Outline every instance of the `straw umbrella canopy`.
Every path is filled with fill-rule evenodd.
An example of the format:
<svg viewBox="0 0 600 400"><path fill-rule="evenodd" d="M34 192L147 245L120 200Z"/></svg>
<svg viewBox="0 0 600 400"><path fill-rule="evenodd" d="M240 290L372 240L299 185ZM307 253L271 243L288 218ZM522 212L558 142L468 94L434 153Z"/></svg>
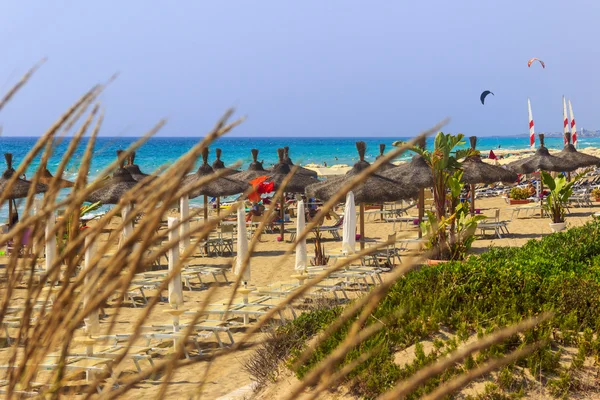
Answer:
<svg viewBox="0 0 600 400"><path fill-rule="evenodd" d="M263 168L263 163L257 161L259 150L257 149L251 149L252 156L253 160L250 164L247 170L228 176L231 178L239 181L248 182L261 176L269 176L270 172Z"/></svg>
<svg viewBox="0 0 600 400"><path fill-rule="evenodd" d="M380 171L384 171L390 169L398 167L392 163L388 161L389 162L386 162L380 166ZM385 144L379 144L380 154L375 158L378 159L382 157L383 157L386 145Z"/></svg>
<svg viewBox="0 0 600 400"><path fill-rule="evenodd" d="M568 160L551 155L548 150L544 145L544 135L539 133L540 146L534 155L524 159L515 161L508 164L508 168L517 173L523 173L525 174L540 171L569 172L578 168L578 165L572 163ZM540 178L541 188L543 188L543 182ZM539 212L543 215L543 211Z"/></svg>
<svg viewBox="0 0 600 400"><path fill-rule="evenodd" d="M280 148L276 150L278 151L279 163L274 166L269 178L274 184L274 190L278 190L291 171L290 165L294 165L286 162L284 158L285 149ZM308 186L319 182L314 176L309 175L296 172L290 179L284 189L284 192L291 193L303 193ZM284 240L284 209L283 205L284 201L282 201L282 207L280 207L280 216L281 220L280 231L281 240Z"/></svg>
<svg viewBox="0 0 600 400"><path fill-rule="evenodd" d="M285 192L292 193L304 193L307 186L314 184L318 182L316 178L310 175L298 173L301 167L298 170L290 179L285 188ZM274 182L275 189L277 191L287 176L291 171L291 164L287 163L284 158L285 150L280 148L278 150L279 163L274 166L271 175L271 181Z"/></svg>
<svg viewBox="0 0 600 400"><path fill-rule="evenodd" d="M361 248L364 248L364 203L380 203L388 201L395 201L414 197L418 191L414 187L404 184L400 181L375 173L370 176L357 187L353 189L354 197L355 202L360 204L360 222ZM364 159L366 148L366 143L361 141L356 143L360 159L345 176L327 181L307 188L307 193L322 200L327 200L337 194L346 183L371 165Z"/></svg>
<svg viewBox="0 0 600 400"><path fill-rule="evenodd" d="M562 150L558 153L554 154L555 157L560 158L572 164L577 165L579 168L591 166L596 166L600 165L600 158L577 151L575 147L571 143L571 138L568 132L565 136L567 143Z"/></svg>
<svg viewBox="0 0 600 400"><path fill-rule="evenodd" d="M32 184L31 182L20 178L15 181L10 189L10 193L7 195L4 193L7 188L8 181L10 180L16 171L12 166L12 161L13 157L11 153L6 153L4 154L7 165L7 168L2 175L0 179L0 192L8 199L24 198L28 196L29 190ZM35 194L47 191L48 187L44 184L39 183L35 189Z"/></svg>
<svg viewBox="0 0 600 400"><path fill-rule="evenodd" d="M219 170L223 170L222 174L226 175L227 176L239 173L240 171L233 169L225 167L225 166L224 162L220 159L222 152L221 148L217 148L215 153L216 155L216 160L213 162L212 167L215 171Z"/></svg>
<svg viewBox="0 0 600 400"><path fill-rule="evenodd" d="M544 134L539 134L540 146L534 155L521 160L514 161L508 164L509 169L517 173L527 174L539 171L569 172L578 168L578 165L573 163L566 159L557 157L550 154L548 150L544 145Z"/></svg>
<svg viewBox="0 0 600 400"><path fill-rule="evenodd" d="M103 204L118 204L123 196L130 190L136 186L138 182L136 181L128 170L124 168L124 160L122 160L118 168L110 178L106 179L102 187L89 194L85 200L92 203L99 202ZM118 150L116 155L119 155L122 151Z"/></svg>
<svg viewBox="0 0 600 400"><path fill-rule="evenodd" d="M462 181L471 185L470 191L471 195L471 213L473 214L475 210L474 206L475 200L475 195L474 184L484 183L486 184L490 183L503 182L510 183L514 182L518 179L517 174L507 169L497 166L489 164L483 162L479 154L478 154L467 157L462 163L463 174ZM471 148L475 151L477 138L471 135L470 140Z"/></svg>
<svg viewBox="0 0 600 400"><path fill-rule="evenodd" d="M432 169L421 155L417 154L412 157L410 162L399 166L395 168L384 171L382 175L404 183L415 188L418 192L418 220L423 222L424 216L425 204L424 189L433 187L433 176ZM423 140L417 145L424 150L426 142ZM420 238L423 234L419 228L418 235Z"/></svg>
<svg viewBox="0 0 600 400"><path fill-rule="evenodd" d="M44 170L39 180L42 184L48 185L49 187L50 183L53 179L58 181L58 184L59 188L67 188L72 187L74 186L74 182L67 180L60 178L62 177L55 178L46 167Z"/></svg>
<svg viewBox="0 0 600 400"><path fill-rule="evenodd" d="M208 217L207 198L208 196L218 198L222 196L229 196L242 193L250 186L246 183L226 177L220 176L196 189L189 194L189 198L194 198L200 196L204 196L204 215L205 221ZM203 163L196 172L187 176L183 179L183 184L186 185L192 184L209 176L215 173L213 169L208 163L208 148L203 148L202 155Z"/></svg>
<svg viewBox="0 0 600 400"><path fill-rule="evenodd" d="M412 157L410 162L382 172L381 175L399 181L404 182L418 189L421 189L433 186L433 176L432 169L421 155L417 154ZM417 146L424 150L426 144L424 138Z"/></svg>
<svg viewBox="0 0 600 400"><path fill-rule="evenodd" d="M296 174L304 175L308 175L317 178L318 176L317 172L306 168L302 167L299 166L297 170ZM284 146L284 153L283 162L284 162L290 166L294 166L293 162L292 161L289 156L289 146Z"/></svg>
<svg viewBox="0 0 600 400"><path fill-rule="evenodd" d="M7 168L0 178L0 192L5 198L9 200L9 226L11 223L12 211L14 199L27 197L32 184L31 182L20 178L16 179L10 189L10 193L5 193L8 188L8 183L16 171L12 166L13 157L11 153L5 153L4 155L6 160ZM44 184L38 183L35 188L35 194L39 193L46 192L49 188Z"/></svg>
<svg viewBox="0 0 600 400"><path fill-rule="evenodd" d="M146 174L142 172L137 164L135 164L135 152L131 152L131 154L129 158L128 163L124 168L130 173L135 181L141 181L150 175ZM155 177L154 177L150 179L155 179Z"/></svg>

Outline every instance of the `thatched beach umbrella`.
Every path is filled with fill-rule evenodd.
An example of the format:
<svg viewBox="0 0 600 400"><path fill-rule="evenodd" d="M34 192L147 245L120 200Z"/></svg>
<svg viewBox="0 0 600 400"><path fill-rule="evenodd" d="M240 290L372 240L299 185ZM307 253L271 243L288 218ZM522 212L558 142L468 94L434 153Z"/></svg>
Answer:
<svg viewBox="0 0 600 400"><path fill-rule="evenodd" d="M568 132L565 136L566 144L562 150L554 155L555 157L560 158L570 163L578 166L579 168L591 166L596 166L600 165L600 158L577 151L575 147L571 143L571 137Z"/></svg>
<svg viewBox="0 0 600 400"><path fill-rule="evenodd" d="M44 170L39 180L42 184L49 186L51 181L54 179L56 181L57 179L59 188L65 188L72 187L74 186L74 182L63 179L60 177L55 178L46 167Z"/></svg>
<svg viewBox="0 0 600 400"><path fill-rule="evenodd" d="M121 160L119 167L110 178L105 180L100 188L89 194L85 200L92 203L99 202L103 204L118 204L123 196L130 190L137 185L137 181L132 176L130 172L124 168L124 164L125 160ZM122 151L118 150L116 155L119 155Z"/></svg>
<svg viewBox="0 0 600 400"><path fill-rule="evenodd" d="M466 158L462 163L463 174L462 181L470 185L471 201L470 210L473 215L475 211L474 205L475 203L475 184L486 184L499 182L512 183L518 179L517 174L505 168L489 164L482 161L481 157L477 154ZM470 140L471 148L475 151L477 138L471 135Z"/></svg>
<svg viewBox="0 0 600 400"><path fill-rule="evenodd" d="M578 168L578 166L565 159L550 155L549 151L544 145L544 134L539 134L540 146L534 155L521 160L514 161L508 164L508 168L517 173L526 174L541 171L568 172L572 171ZM540 186L543 190L543 183L540 178ZM540 212L543 217L543 210Z"/></svg>
<svg viewBox="0 0 600 400"><path fill-rule="evenodd" d="M317 172L306 168L302 167L299 166L297 170L296 174L304 175L308 175L317 178L318 176ZM284 153L283 162L284 162L290 166L294 166L293 162L292 161L289 156L289 146L284 146Z"/></svg>
<svg viewBox="0 0 600 400"><path fill-rule="evenodd" d="M316 178L310 175L297 173L301 168L300 166L297 171L290 179L285 188L285 192L290 193L304 193L307 186L319 182ZM278 190L284 180L291 171L293 165L286 162L284 158L285 150L280 148L278 150L279 163L274 166L271 172L271 181L273 181L275 185L275 190Z"/></svg>
<svg viewBox="0 0 600 400"><path fill-rule="evenodd" d="M412 160L408 163L399 166L395 168L384 171L382 174L384 176L411 186L418 190L418 218L419 222L422 222L424 218L424 189L433 187L433 176L432 169L421 155L418 154L413 156ZM416 145L423 149L425 148L425 139ZM422 237L422 233L420 229L418 231L418 238Z"/></svg>
<svg viewBox="0 0 600 400"><path fill-rule="evenodd" d="M240 171L233 169L225 167L225 166L224 162L220 159L222 152L221 148L217 148L215 153L216 155L216 159L213 163L212 166L213 170L218 171L223 171L221 173L227 176L239 173Z"/></svg>
<svg viewBox="0 0 600 400"><path fill-rule="evenodd" d="M11 187L9 193L5 193L8 188L8 183L16 171L12 166L13 157L11 153L5 153L4 155L6 160L7 168L0 178L0 192L5 198L9 200L9 228L12 224L13 204L15 199L27 197L32 184L31 182L20 178L15 181ZM49 189L46 185L40 183L36 185L34 194L45 192Z"/></svg>
<svg viewBox="0 0 600 400"><path fill-rule="evenodd" d="M294 165L286 162L284 158L285 149L279 148L278 151L279 163L274 166L270 175L270 179L274 184L274 189L278 190L291 171L290 165ZM305 189L310 185L318 183L317 179L311 175L295 173L284 188L284 192L291 193L304 193ZM284 202L282 199L280 213L281 223L280 230L282 241L284 238Z"/></svg>
<svg viewBox="0 0 600 400"><path fill-rule="evenodd" d="M355 202L360 204L360 223L361 249L364 248L364 203L380 203L388 201L395 201L412 198L419 192L414 188L388 177L376 173L371 175L357 187L353 189ZM356 143L360 159L346 175L340 178L329 180L307 188L307 193L322 200L327 200L339 192L342 187L351 179L362 171L371 165L364 158L366 147L366 143L361 141Z"/></svg>
<svg viewBox="0 0 600 400"><path fill-rule="evenodd" d="M398 167L389 161L384 163L380 166L380 171L384 171L390 169ZM379 144L380 154L375 158L378 159L384 156L384 153L386 145L385 144Z"/></svg>
<svg viewBox="0 0 600 400"><path fill-rule="evenodd" d="M222 196L229 196L242 193L250 186L246 183L226 177L220 176L196 189L189 194L189 198L194 198L201 195L204 196L204 216L205 222L208 218L208 210L207 206L208 200L208 196L218 198ZM194 183L215 173L213 169L208 163L208 148L204 148L202 154L203 163L199 168L196 173L186 176L183 180L183 184L186 185Z"/></svg>
<svg viewBox="0 0 600 400"><path fill-rule="evenodd" d="M577 165L567 160L550 154L548 150L544 145L544 134L539 134L540 146L536 151L534 155L523 159L512 162L507 165L509 169L517 173L527 174L539 171L570 172L578 168Z"/></svg>
<svg viewBox="0 0 600 400"><path fill-rule="evenodd" d="M130 156L128 160L128 164L124 167L131 175L135 181L141 181L143 180L150 175L146 174L142 172L137 164L135 164L135 151L131 152ZM149 179L155 179L155 177L151 178Z"/></svg>
<svg viewBox="0 0 600 400"><path fill-rule="evenodd" d="M257 149L251 149L252 156L253 160L250 164L247 170L228 176L231 178L239 181L248 182L261 176L269 176L270 172L263 168L263 163L257 161L259 150Z"/></svg>

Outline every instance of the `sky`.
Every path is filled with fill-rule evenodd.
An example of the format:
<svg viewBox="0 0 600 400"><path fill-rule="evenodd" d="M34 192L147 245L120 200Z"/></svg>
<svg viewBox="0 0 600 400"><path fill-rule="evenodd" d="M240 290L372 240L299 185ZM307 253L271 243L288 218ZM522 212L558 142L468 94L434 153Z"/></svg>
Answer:
<svg viewBox="0 0 600 400"><path fill-rule="evenodd" d="M118 72L119 77L99 98L105 113L102 136L141 136L163 117L169 119L160 136L204 136L227 109L234 106L237 116L247 116L246 121L232 132L231 136L358 136L410 137L449 116L452 120L443 130L481 136L524 134L528 132L527 97L531 100L537 132L562 131L562 95L571 99L579 128L600 129L599 98L598 94L600 49L597 44L600 3L594 0L414 1L305 0L301 2L274 0L248 1L153 0L55 1L0 1L0 93L4 93L34 64L45 56L49 60L0 113L4 136L39 136L84 92ZM534 56L546 61L545 70L537 63L528 68L526 61ZM482 106L478 97L484 89L494 92Z"/></svg>

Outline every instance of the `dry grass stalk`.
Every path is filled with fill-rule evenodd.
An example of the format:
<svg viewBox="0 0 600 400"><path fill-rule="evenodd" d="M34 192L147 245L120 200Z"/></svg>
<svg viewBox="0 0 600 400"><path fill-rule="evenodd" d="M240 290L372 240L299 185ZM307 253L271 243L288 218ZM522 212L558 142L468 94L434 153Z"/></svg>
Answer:
<svg viewBox="0 0 600 400"><path fill-rule="evenodd" d="M102 179L166 123L162 120L99 174L100 178L90 183L87 179L95 142L103 121L103 114L98 103L88 110L111 80L105 84L94 86L71 106L42 136L20 164L8 188L24 173L34 159L41 155L41 166L45 166L52 155L57 141L81 119L86 118L71 140L39 209L33 215L33 190L26 200L24 217L8 233L0 236L0 246L15 237L18 246L26 229L32 228L35 242L44 245L46 219L53 218L58 208L74 218L60 220L48 234L61 236L69 230L68 240L49 269L43 273L36 272L36 264L43 255L43 246L37 246L31 259L10 258L3 277L5 282L0 303L0 323L7 315L8 309L14 301L13 290L27 274L23 319L14 344L10 350L7 393L10 398L18 384L27 388L39 371L38 367L49 354L58 351L57 366L44 381L48 388L45 393L55 399L72 376L64 369L72 340L91 312L95 312L116 292L125 292L138 271L149 268L170 250L180 245L180 240L167 240L168 233L193 218L193 214L168 229L159 231L161 220L171 205L183 196L220 176L220 172L185 187L180 186L181 179L191 171L202 152L209 144L241 123L243 119L228 122L234 112L230 109L202 140L154 179L147 179L139 183L89 229L77 233L79 209L89 194L104 184ZM261 344L255 335L278 312L310 292L313 287L333 273L388 245L383 243L350 256L307 282L253 325L232 346L192 360L182 360L185 339L180 341L171 357L156 363L153 367L119 380L119 387L113 390L113 377L99 373L84 392L86 399L94 396L96 386L105 381L100 398L114 398L132 389L138 383L163 370L165 374L157 393L164 396L171 376L177 369L200 362L204 363L206 377L213 361L237 350ZM350 349L385 327L384 320L364 327L369 316L394 282L412 267L415 263L395 269L382 284L355 302L321 337L325 337L359 313L352 325L347 339L313 370L295 390L295 394L314 384L318 385L313 397L342 379L372 354L367 353L337 371L337 366ZM315 216L315 221L319 220L352 190L383 164L406 151L412 142L385 155L347 183L335 198L330 199ZM72 193L64 199L58 200L59 179L76 150L93 125ZM131 334L123 349L112 362L114 368L119 368L140 336L142 327L159 302L159 297L152 297L130 326ZM139 215L143 215L128 238L121 240L119 250L110 253L119 236L100 242L101 233L111 222L119 232ZM206 238L221 221L237 211L237 204L216 217L190 228L189 237ZM158 288L162 291L198 250L200 241L183 248L173 271L169 272ZM90 266L73 278L73 273L81 263L86 249L86 240L99 244ZM283 198L286 184L298 169L294 167L275 197L257 231L263 232L269 219L275 212L275 203ZM190 325L181 332L185 338L192 334L194 324L200 320L216 291L212 287L207 293L207 299L193 317ZM112 332L125 300L120 296L106 326L106 333ZM286 251L284 257L293 252L297 242L305 238L317 223L311 221ZM244 270L258 244L258 234L250 242L248 255L241 261ZM35 67L0 103L0 109L29 78ZM227 303L231 305L242 280L237 276ZM133 208L126 218L118 218L126 204ZM415 138L413 142L438 130L441 124ZM83 306L83 293L96 294ZM42 172L40 167L33 176L32 181L38 182ZM301 360L308 358L315 347L311 347L302 355ZM7 200L6 192L0 195L0 204ZM103 271L90 276L92 270Z"/></svg>
<svg viewBox="0 0 600 400"><path fill-rule="evenodd" d="M46 61L45 57L36 64L10 89L0 100L0 111L23 86L28 82L31 77L41 66Z"/></svg>

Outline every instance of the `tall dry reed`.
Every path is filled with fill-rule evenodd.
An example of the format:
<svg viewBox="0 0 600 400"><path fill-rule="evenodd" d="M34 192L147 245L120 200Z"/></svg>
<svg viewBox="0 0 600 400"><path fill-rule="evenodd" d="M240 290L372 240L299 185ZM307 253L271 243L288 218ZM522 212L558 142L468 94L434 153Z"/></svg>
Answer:
<svg viewBox="0 0 600 400"><path fill-rule="evenodd" d="M9 201L11 187L37 157L41 165L30 180L36 185L59 141L79 122L54 176L34 213L34 184L25 202L23 217L8 233L0 235L0 248L12 240L17 248L22 245L23 232L30 229L35 246L30 257L20 257L15 253L9 258L1 276L0 323L6 323L16 308L21 319L13 344L2 350L8 353L3 387L9 399L20 391L38 390L41 396L57 399L73 377L66 367L70 352L76 343L76 338L86 336L86 320L110 302L113 311L103 326L103 334L111 334L122 309L124 295L113 300L115 293L126 293L138 272L148 270L186 238L168 241L168 233L197 216L192 213L187 221L180 221L171 229L161 229L161 223L172 204L201 186L219 177L220 172L185 187L180 183L191 171L205 148L241 123L243 118L231 121L234 112L230 109L197 144L154 179L148 178L123 195L120 202L87 229L79 231L79 211L89 194L106 184L102 177L109 175L118 165L164 126L167 121L161 120L99 174L99 179L89 183L88 177L96 139L101 130L104 112L98 97L115 78L111 77L106 83L94 86L72 104L41 137L21 162L4 192L0 194L0 205ZM197 363L203 363L205 378L214 361L240 349L258 345L262 341L260 332L278 312L300 299L331 274L388 245L384 243L364 250L339 262L295 291L237 338L233 345L193 359L184 359L185 339L180 341L171 355L126 376L96 373L91 382L77 392L85 397L115 398L133 389L140 382L163 373L157 392L158 399L165 394L172 376L180 368ZM316 387L311 396L316 397L349 374L356 365L367 360L371 354L364 354L353 363L339 369L339 363L351 349L385 326L384 320L365 327L368 318L394 282L420 262L418 258L391 272L383 283L350 305L323 335L308 347L297 363L305 361L319 343L343 324L354 318L347 338L294 388L288 398L293 398L309 387ZM220 222L237 211L237 204L219 215L192 227L187 235L195 241L182 250L174 269L160 284L158 291L166 290L170 282L198 251L203 241ZM437 131L444 122L420 134L404 147L394 149L350 180L336 196L325 203L313 220L318 221L383 164L400 155L422 138ZM111 362L111 371L121 371L150 316L160 302L160 296L152 297L129 326L130 337ZM66 198L59 200L59 179L84 138L88 138L73 189ZM58 257L48 269L40 270L38 265L43 264L46 237L67 238L58 251ZM539 320L532 320L478 343L482 346L490 345L536 324ZM193 334L193 325L200 320L216 291L212 288L207 291L206 300L181 334L186 338ZM0 101L0 110L19 90L37 69L37 64ZM414 381L400 382L385 398L408 394L416 385ZM118 233L136 220L133 233L120 243L118 234L105 239L106 228ZM296 244L310 233L316 222L309 222L303 232L298 232L296 242L289 245L284 256L293 252ZM255 235L249 246L249 253L242 261L242 269L246 268L258 244L259 235ZM420 372L422 380L446 367L437 363ZM241 284L241 274L233 282L227 304L231 305ZM97 250L86 268L81 268L86 250L92 244ZM59 209L64 215L48 233L45 228L48 219L54 218ZM458 387L476 375L473 371L448 388ZM267 210L265 221L275 214L275 200ZM274 196L276 201L283 198L286 181ZM132 205L127 218L121 218L123 208ZM257 229L261 233L267 226L263 221ZM89 292L94 295L84 301Z"/></svg>

